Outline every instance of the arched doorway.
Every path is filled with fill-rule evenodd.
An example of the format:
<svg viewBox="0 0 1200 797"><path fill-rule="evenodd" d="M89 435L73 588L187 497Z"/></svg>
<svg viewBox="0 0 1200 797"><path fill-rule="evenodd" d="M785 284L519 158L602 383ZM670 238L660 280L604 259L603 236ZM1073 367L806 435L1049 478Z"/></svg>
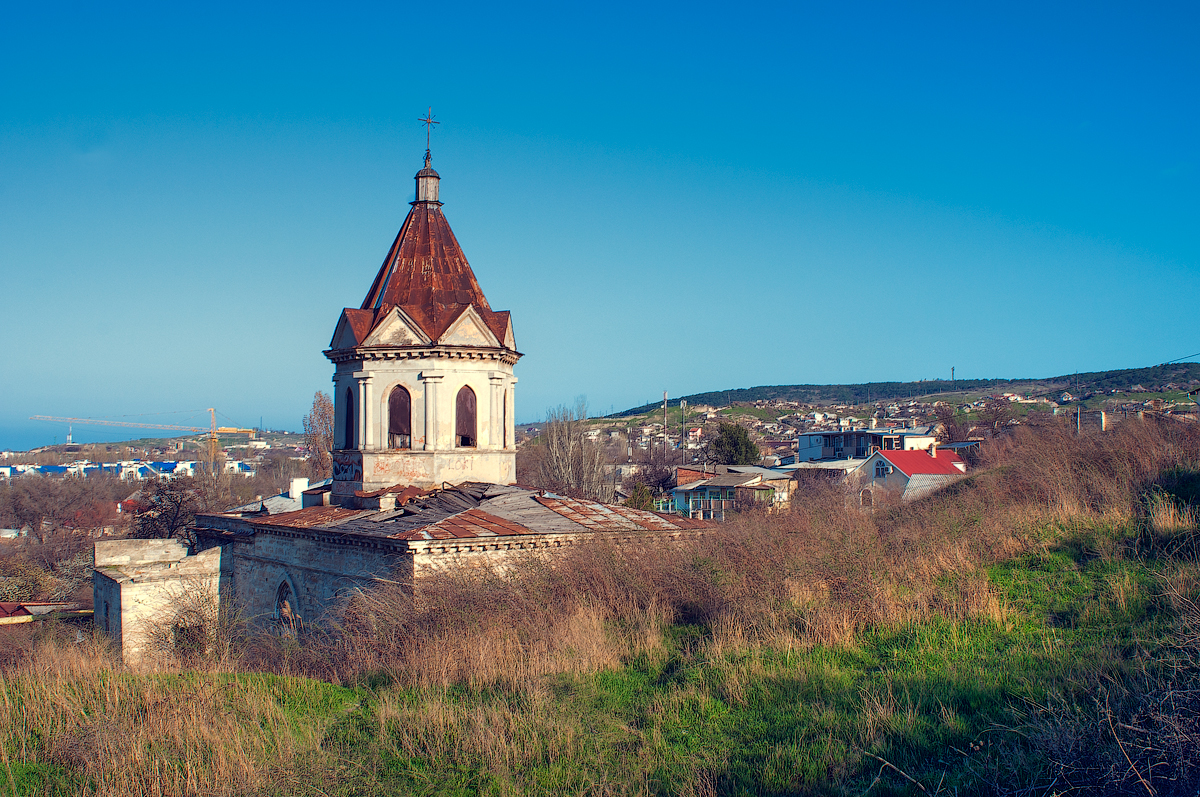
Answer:
<svg viewBox="0 0 1200 797"><path fill-rule="evenodd" d="M411 398L409 392L402 386L397 386L390 394L388 400L388 447L392 449L411 449Z"/></svg>
<svg viewBox="0 0 1200 797"><path fill-rule="evenodd" d="M460 447L476 447L477 443L476 407L476 397L474 391L468 386L463 386L457 394L456 405L456 445Z"/></svg>

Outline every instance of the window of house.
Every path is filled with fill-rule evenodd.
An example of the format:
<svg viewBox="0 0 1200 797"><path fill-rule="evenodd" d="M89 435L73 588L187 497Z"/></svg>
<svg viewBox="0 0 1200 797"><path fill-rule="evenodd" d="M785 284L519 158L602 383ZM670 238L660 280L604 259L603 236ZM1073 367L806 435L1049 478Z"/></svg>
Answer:
<svg viewBox="0 0 1200 797"><path fill-rule="evenodd" d="M343 440L345 449L352 449L356 447L355 439L356 437L356 430L354 404L354 393L352 388L348 388L346 392L345 410L344 417L344 431Z"/></svg>
<svg viewBox="0 0 1200 797"><path fill-rule="evenodd" d="M476 397L474 391L468 386L463 386L458 393L456 401L456 442L459 447L473 447L477 446L476 403Z"/></svg>
<svg viewBox="0 0 1200 797"><path fill-rule="evenodd" d="M394 449L411 449L411 398L409 392L403 386L396 386L388 397L388 447Z"/></svg>
<svg viewBox="0 0 1200 797"><path fill-rule="evenodd" d="M875 470L875 478L885 478L887 475L887 463L881 460L876 463Z"/></svg>

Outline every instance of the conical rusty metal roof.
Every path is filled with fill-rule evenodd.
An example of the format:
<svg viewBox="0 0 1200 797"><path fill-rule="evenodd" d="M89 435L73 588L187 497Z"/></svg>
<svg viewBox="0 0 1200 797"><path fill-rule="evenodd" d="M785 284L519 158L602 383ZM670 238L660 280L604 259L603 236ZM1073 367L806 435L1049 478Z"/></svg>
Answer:
<svg viewBox="0 0 1200 797"><path fill-rule="evenodd" d="M346 311L354 322L355 336L361 342L375 325L381 322L393 307L399 307L420 326L429 338L436 341L468 307L472 305L503 346L510 317L508 313L492 311L459 244L442 212L437 196L438 175L432 168L427 154L424 168L415 176L418 184L417 198L390 249L359 311ZM360 333L357 324L366 328Z"/></svg>
<svg viewBox="0 0 1200 797"><path fill-rule="evenodd" d="M415 202L392 246L361 308L375 311L381 307L418 305L426 308L471 304L481 311L491 309L462 250L438 204L431 202Z"/></svg>

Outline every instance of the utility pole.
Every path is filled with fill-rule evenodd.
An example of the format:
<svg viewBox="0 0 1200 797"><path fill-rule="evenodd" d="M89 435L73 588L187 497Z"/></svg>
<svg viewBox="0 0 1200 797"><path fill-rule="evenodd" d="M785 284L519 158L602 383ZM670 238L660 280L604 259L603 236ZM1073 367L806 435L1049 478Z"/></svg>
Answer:
<svg viewBox="0 0 1200 797"><path fill-rule="evenodd" d="M669 424L667 415L668 405L668 393L664 390L663 395L664 417L664 456L663 461L667 462L667 453L669 442Z"/></svg>
<svg viewBox="0 0 1200 797"><path fill-rule="evenodd" d="M686 436L687 432L686 427L686 413L687 401L681 399L680 403L681 409L681 464L686 464Z"/></svg>

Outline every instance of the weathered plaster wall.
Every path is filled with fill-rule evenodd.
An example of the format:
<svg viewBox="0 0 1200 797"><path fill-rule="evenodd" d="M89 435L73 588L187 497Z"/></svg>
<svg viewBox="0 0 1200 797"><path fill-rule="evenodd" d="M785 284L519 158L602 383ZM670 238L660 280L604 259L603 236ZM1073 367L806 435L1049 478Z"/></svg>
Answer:
<svg viewBox="0 0 1200 797"><path fill-rule="evenodd" d="M333 481L332 492L335 497L348 496L357 490L375 490L400 484L427 488L441 486L444 481L456 484L466 481L475 481L499 484L512 484L516 479L515 458L512 452L474 449L460 449L451 451L389 451L337 452L338 461L352 458L361 463L362 481L341 479Z"/></svg>
<svg viewBox="0 0 1200 797"><path fill-rule="evenodd" d="M95 566L135 567L149 564L177 562L187 556L187 547L177 539L126 539L95 542Z"/></svg>
<svg viewBox="0 0 1200 797"><path fill-rule="evenodd" d="M99 571L94 571L93 577L94 621L97 628L109 636L120 647L122 643L121 610L121 591L119 582Z"/></svg>
<svg viewBox="0 0 1200 797"><path fill-rule="evenodd" d="M279 619L277 602L281 585L286 584L293 597L291 609L307 623L321 623L328 611L336 609L340 601L358 589L368 588L382 579L412 585L412 562L402 543L386 540L376 541L353 538L337 539L336 531L308 534L292 531L275 531L259 529L250 542L227 543L224 547L233 564L233 595L243 618L260 626L269 625Z"/></svg>
<svg viewBox="0 0 1200 797"><path fill-rule="evenodd" d="M335 493L341 495L358 490L374 490L399 484L426 486L465 480L511 483L515 477L515 379L512 366L489 353L458 352L455 356L445 352L421 358L371 359L338 363L333 377L336 409L335 442L339 449L346 450L345 418L348 390L352 395L356 435L354 450L362 452L393 452L388 447L388 398L395 387L402 386L409 392L411 403L411 454L439 452L444 455L430 459L415 456L364 463L362 478L349 478L350 469L335 468L335 480L345 483ZM457 445L456 426L457 395L464 386L470 387L476 398L476 446L464 448ZM486 453L499 456L477 456Z"/></svg>
<svg viewBox="0 0 1200 797"><path fill-rule="evenodd" d="M673 532L583 532L576 534L544 534L466 539L412 541L407 544L412 553L413 589L420 590L421 579L435 574L447 568L461 566L484 566L503 571L522 559L552 557L580 543L605 542L616 545L668 544L687 538L692 538L703 531L681 529Z"/></svg>
<svg viewBox="0 0 1200 797"><path fill-rule="evenodd" d="M182 608L196 609L215 620L222 568L221 550L216 548L188 557L186 547L174 540L116 540L95 542L96 566L93 577L93 594L98 608L94 622L120 644L124 659L130 666L145 663L153 659L152 637L156 631L170 629ZM103 610L106 603L108 608L106 629Z"/></svg>

